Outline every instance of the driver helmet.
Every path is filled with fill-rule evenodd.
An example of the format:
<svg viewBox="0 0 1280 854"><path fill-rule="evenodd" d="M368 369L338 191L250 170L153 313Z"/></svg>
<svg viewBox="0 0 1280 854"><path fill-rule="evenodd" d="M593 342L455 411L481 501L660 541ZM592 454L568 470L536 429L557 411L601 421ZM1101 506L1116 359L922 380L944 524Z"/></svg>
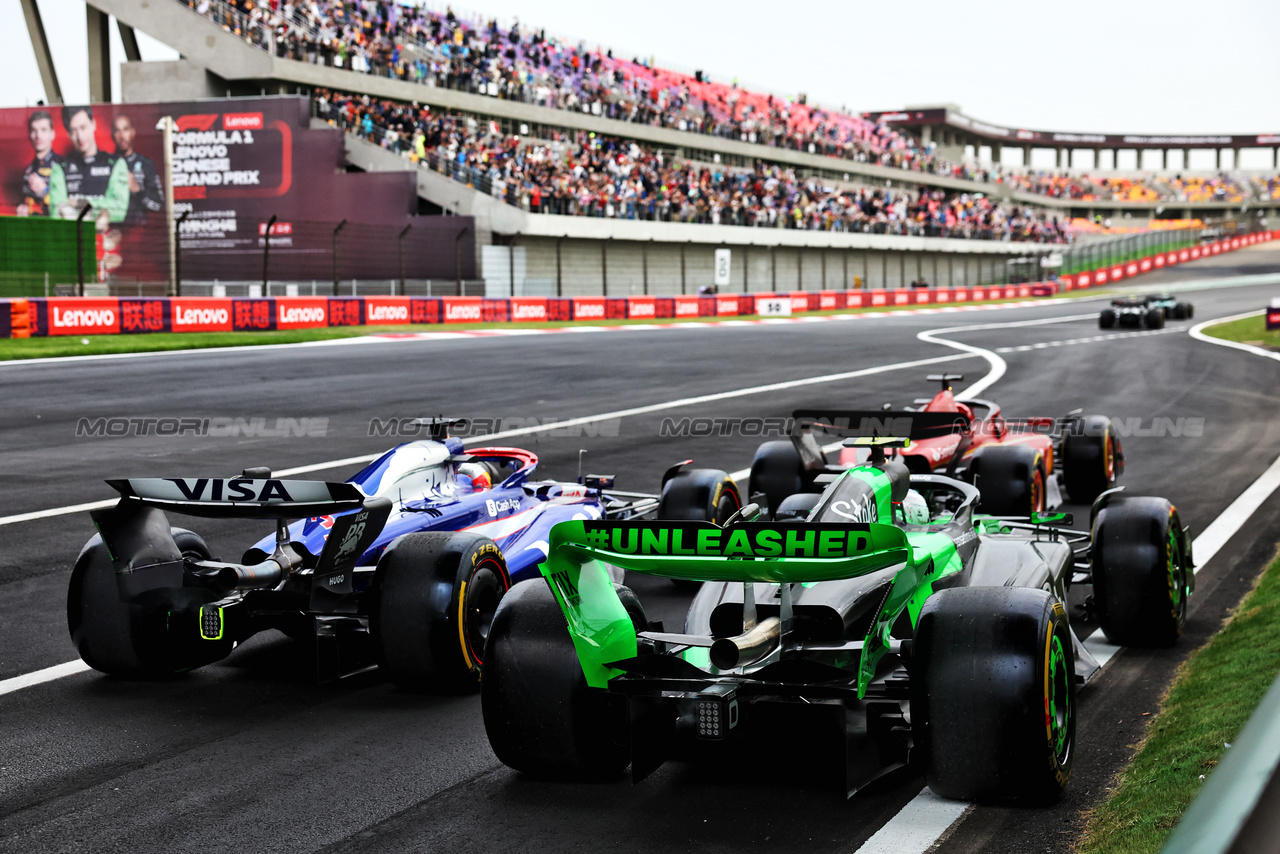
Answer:
<svg viewBox="0 0 1280 854"><path fill-rule="evenodd" d="M924 525L930 522L930 512L927 502L920 493L913 489L908 491L902 502L903 515L906 524Z"/></svg>
<svg viewBox="0 0 1280 854"><path fill-rule="evenodd" d="M458 466L457 473L471 478L473 492L479 492L489 490L492 486L492 481L487 467L478 463L463 463Z"/></svg>

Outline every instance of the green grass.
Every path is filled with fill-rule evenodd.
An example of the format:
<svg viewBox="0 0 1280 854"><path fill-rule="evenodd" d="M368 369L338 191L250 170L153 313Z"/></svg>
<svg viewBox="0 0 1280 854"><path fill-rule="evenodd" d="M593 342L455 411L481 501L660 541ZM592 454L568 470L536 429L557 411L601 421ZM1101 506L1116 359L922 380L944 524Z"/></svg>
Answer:
<svg viewBox="0 0 1280 854"><path fill-rule="evenodd" d="M1280 330L1267 331L1265 327L1265 314L1255 316L1207 327L1204 331L1207 335L1225 340L1276 350L1280 350Z"/></svg>
<svg viewBox="0 0 1280 854"><path fill-rule="evenodd" d="M1227 624L1181 666L1129 768L1122 773L1108 801L1095 810L1089 819L1078 854L1155 854L1203 786L1201 775L1209 775L1223 754L1225 743L1232 743L1280 671L1280 557L1262 575L1253 591L1242 601Z"/></svg>
<svg viewBox="0 0 1280 854"><path fill-rule="evenodd" d="M642 324L661 324L714 321L718 318L681 318L677 319L660 319L606 320L583 322L568 321L504 323L431 324L323 328L281 331L193 333L160 333L92 336L57 336L21 339L0 339L0 361L69 356L164 351L295 343L350 338L382 333L451 332L473 330L554 328L577 325L614 326ZM915 307L908 305L855 309L806 312L803 316L883 312ZM946 305L1002 304L1018 300L997 300L993 301L951 303ZM742 320L759 319L755 316L743 316L735 318L725 317L718 320Z"/></svg>

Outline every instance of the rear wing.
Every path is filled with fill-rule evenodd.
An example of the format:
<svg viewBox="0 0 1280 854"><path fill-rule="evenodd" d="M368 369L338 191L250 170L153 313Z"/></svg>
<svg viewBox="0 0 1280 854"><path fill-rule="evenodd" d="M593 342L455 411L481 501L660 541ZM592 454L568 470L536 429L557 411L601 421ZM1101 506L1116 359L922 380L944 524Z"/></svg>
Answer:
<svg viewBox="0 0 1280 854"><path fill-rule="evenodd" d="M926 412L899 410L841 410L812 408L795 410L792 414L796 432L808 432L817 429L846 436L863 437L902 437L917 441L966 432L970 429L971 419L961 412Z"/></svg>
<svg viewBox="0 0 1280 854"><path fill-rule="evenodd" d="M597 559L630 571L676 579L705 581L784 583L813 582L850 578L906 562L910 554L904 531L892 525L873 523L830 523L780 524L747 521L724 528L708 522L620 521L574 520L560 523L552 529L547 558L554 570Z"/></svg>
<svg viewBox="0 0 1280 854"><path fill-rule="evenodd" d="M571 637L589 686L603 688L618 671L610 665L637 655L636 630L603 564L610 564L635 572L687 580L778 583L809 582L850 578L897 566L912 567L911 550L903 530L891 525L818 523L784 524L745 522L722 528L711 523L686 522L570 520L553 526L546 559L539 567L566 616Z"/></svg>
<svg viewBox="0 0 1280 854"><path fill-rule="evenodd" d="M343 513L363 507L366 497L354 484L285 480L270 478L235 477L231 478L142 478L109 480L105 481L120 494L124 503L134 503L192 516L212 518L294 519Z"/></svg>

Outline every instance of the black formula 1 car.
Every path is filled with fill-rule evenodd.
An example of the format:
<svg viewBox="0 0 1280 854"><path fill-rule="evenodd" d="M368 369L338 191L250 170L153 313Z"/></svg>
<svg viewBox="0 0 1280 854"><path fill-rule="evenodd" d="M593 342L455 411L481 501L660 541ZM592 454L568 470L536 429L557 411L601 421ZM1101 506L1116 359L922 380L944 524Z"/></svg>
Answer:
<svg viewBox="0 0 1280 854"><path fill-rule="evenodd" d="M1159 308L1163 310L1167 319L1176 320L1192 319L1194 315L1194 305L1189 302L1180 301L1171 294L1166 292L1155 294L1147 294L1145 299L1149 309Z"/></svg>
<svg viewBox="0 0 1280 854"><path fill-rule="evenodd" d="M1171 646L1181 633L1194 580L1190 539L1169 501L1108 491L1094 502L1089 533L1054 527L1066 514L1014 520L977 515L979 492L973 485L941 475L915 474L881 452L904 439L853 439L874 449L868 462L827 478L823 493L793 496L800 521L757 522L762 508L750 503L721 526L709 523L574 521L554 527L541 579L515 585L498 609L489 638L481 701L488 738L500 761L534 778L607 778L629 768L639 781L668 760L742 759L755 768L785 755L810 762L803 774L821 774L851 794L897 768L918 766L935 792L951 799L1042 804L1057 798L1069 780L1077 749L1076 688L1100 668L1071 628L1065 597L1071 584L1092 583L1094 610L1113 644ZM704 582L678 634L647 620L639 598L605 574L606 563L640 573Z"/></svg>
<svg viewBox="0 0 1280 854"><path fill-rule="evenodd" d="M1108 329L1119 327L1132 328L1162 329L1165 325L1166 320L1184 320L1194 317L1194 305L1188 302L1179 302L1173 295L1166 293L1128 296L1112 300L1110 306L1102 310L1099 316L1099 328Z"/></svg>

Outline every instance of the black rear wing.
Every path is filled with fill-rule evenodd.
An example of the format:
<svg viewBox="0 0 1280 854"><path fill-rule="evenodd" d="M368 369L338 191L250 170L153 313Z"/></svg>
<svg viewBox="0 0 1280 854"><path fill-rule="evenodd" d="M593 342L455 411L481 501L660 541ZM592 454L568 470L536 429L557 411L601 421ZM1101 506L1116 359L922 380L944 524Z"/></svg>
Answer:
<svg viewBox="0 0 1280 854"><path fill-rule="evenodd" d="M792 414L794 425L794 435L811 432L816 429L844 436L859 437L899 437L920 440L968 432L971 426L971 418L961 413L882 410L842 410L809 408L795 410Z"/></svg>
<svg viewBox="0 0 1280 854"><path fill-rule="evenodd" d="M340 514L363 507L366 496L353 484L243 477L223 478L201 478L142 478L107 480L108 484L120 493L123 503L133 503L191 516L212 518L291 519Z"/></svg>

